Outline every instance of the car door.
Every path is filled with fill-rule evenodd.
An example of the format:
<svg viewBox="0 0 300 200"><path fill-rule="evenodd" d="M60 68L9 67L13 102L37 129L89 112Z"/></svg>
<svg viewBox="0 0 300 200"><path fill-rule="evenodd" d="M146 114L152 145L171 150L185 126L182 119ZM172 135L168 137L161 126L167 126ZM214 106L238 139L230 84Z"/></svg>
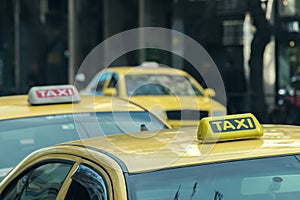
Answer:
<svg viewBox="0 0 300 200"><path fill-rule="evenodd" d="M83 160L74 156L65 156L69 158L72 157L72 159L65 159L61 158L57 159L52 158L35 163L22 170L19 174L8 183L1 193L0 199L4 200L17 199L21 200L30 199L39 199L49 200L60 199L75 200L79 199L104 200L113 199L112 190L110 179L106 172L102 168L91 162Z"/></svg>
<svg viewBox="0 0 300 200"><path fill-rule="evenodd" d="M61 189L71 170L74 164L73 162L62 160L57 161L51 160L46 161L32 166L23 170L19 176L14 179L6 186L1 194L0 199L6 200L15 199L45 199L49 200L57 198Z"/></svg>

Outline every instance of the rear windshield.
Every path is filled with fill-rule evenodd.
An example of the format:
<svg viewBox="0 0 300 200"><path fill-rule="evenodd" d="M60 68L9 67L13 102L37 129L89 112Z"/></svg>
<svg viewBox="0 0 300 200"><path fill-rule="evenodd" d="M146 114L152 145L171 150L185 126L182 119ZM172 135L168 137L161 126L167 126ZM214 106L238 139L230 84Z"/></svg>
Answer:
<svg viewBox="0 0 300 200"><path fill-rule="evenodd" d="M82 138L93 137L103 135L109 135L121 133L130 133L139 132L142 130L157 130L166 129L164 124L148 112L102 112L100 113L92 113L70 114L45 116L25 118L6 120L0 121L0 169L9 168L17 164L20 160L33 151L40 148L64 142L75 140Z"/></svg>
<svg viewBox="0 0 300 200"><path fill-rule="evenodd" d="M282 157L275 157L220 163L208 164L200 166L196 166L177 168L157 171L145 173L133 174L127 176L131 200L152 200L156 199L189 200L240 200L245 199L250 200L299 199L300 195L300 169L299 156L286 156Z"/></svg>

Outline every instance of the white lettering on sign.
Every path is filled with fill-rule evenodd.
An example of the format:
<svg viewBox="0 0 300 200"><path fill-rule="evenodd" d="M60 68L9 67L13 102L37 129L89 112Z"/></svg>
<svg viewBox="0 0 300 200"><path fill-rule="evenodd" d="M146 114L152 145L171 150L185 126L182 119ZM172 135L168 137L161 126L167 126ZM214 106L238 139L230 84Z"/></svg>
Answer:
<svg viewBox="0 0 300 200"><path fill-rule="evenodd" d="M42 90L37 90L36 93L38 98L49 98L58 97L73 96L74 94L74 92L72 88L64 88L60 89L56 89Z"/></svg>

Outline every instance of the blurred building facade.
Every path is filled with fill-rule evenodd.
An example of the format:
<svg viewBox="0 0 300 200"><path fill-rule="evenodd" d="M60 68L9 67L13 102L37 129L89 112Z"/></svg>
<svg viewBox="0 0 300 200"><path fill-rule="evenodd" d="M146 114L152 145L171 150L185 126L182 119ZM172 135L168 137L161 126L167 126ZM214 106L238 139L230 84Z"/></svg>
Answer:
<svg viewBox="0 0 300 200"><path fill-rule="evenodd" d="M227 91L229 108L231 113L248 111L251 107L249 100L255 98L253 87L261 82L262 88L258 90L257 96L263 95L262 106L273 104L277 90L286 85L300 63L299 37L300 7L298 0L154 0L38 0L30 0L26 1L16 0L1 0L0 6L0 95L8 94L27 93L30 84L60 84L75 81L70 80L75 74L86 55L96 46L107 38L123 31L139 27L163 27L179 31L191 37L201 44L208 52L220 70ZM112 64L117 65L135 65L144 60L150 60L184 69L190 72L201 82L201 78L184 60L169 53L153 49L147 49L140 51L132 52L121 57ZM174 44L174 38L170 38L170 44L175 49L184 51L184 46L180 46L180 41ZM259 59L251 61L251 56ZM258 50L255 55L251 49ZM262 45L255 47L257 43Z"/></svg>

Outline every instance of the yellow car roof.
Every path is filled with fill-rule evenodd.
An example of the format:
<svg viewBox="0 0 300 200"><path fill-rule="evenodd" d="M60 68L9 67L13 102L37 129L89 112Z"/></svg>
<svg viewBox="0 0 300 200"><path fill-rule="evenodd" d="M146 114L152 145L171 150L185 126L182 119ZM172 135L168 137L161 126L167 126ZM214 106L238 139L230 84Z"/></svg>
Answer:
<svg viewBox="0 0 300 200"><path fill-rule="evenodd" d="M188 73L187 73L182 70L174 68L168 67L160 67L154 68L148 67L150 68L139 66L119 66L117 67L110 67L105 69L105 71L112 72L116 72L123 75L128 74L162 74L181 75L188 75Z"/></svg>
<svg viewBox="0 0 300 200"><path fill-rule="evenodd" d="M80 102L72 104L68 103L61 104L41 105L30 105L27 101L27 95L20 95L18 96L12 96L0 97L0 120L27 117L48 115L57 114L61 114L83 112L95 112L124 111L144 111L142 108L128 102L115 97L91 96L82 96Z"/></svg>
<svg viewBox="0 0 300 200"><path fill-rule="evenodd" d="M104 153L117 161L124 170L130 173L136 173L150 171L159 169L218 162L265 157L293 154L300 154L300 127L277 125L263 125L264 136L259 139L240 140L216 143L204 143L196 139L196 128L190 128L178 129L160 131L160 133L154 132L146 132L135 134L122 134L105 137L101 137L72 142L52 147L53 148L47 148L46 152L59 153L66 151L79 155L89 155L95 161L93 154ZM79 148L84 146L87 148Z"/></svg>

